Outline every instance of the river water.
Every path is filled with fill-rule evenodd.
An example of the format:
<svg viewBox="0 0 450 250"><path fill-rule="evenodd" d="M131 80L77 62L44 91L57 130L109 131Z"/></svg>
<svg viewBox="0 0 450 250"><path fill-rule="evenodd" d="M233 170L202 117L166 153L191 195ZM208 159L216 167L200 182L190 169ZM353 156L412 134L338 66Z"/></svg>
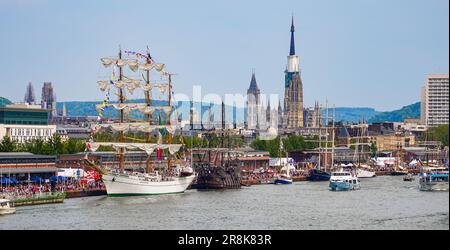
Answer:
<svg viewBox="0 0 450 250"><path fill-rule="evenodd" d="M245 187L239 190L207 191L188 190L185 194L157 196L112 198L104 196L68 199L62 204L55 204L25 207L18 207L16 214L0 217L0 229L179 229L183 230L194 229L254 229L258 230L267 229L444 229L449 230L449 192L422 192L418 190L418 181L404 182L401 177L382 176L370 179L361 179L361 190L344 192L333 192L328 190L328 182L298 182L291 185L264 185Z"/></svg>

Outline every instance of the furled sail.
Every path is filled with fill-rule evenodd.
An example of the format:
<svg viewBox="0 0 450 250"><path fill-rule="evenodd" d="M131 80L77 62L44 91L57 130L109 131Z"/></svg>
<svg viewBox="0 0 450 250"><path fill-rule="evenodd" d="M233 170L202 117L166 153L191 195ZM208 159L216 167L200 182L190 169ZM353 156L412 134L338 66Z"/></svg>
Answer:
<svg viewBox="0 0 450 250"><path fill-rule="evenodd" d="M115 61L115 64L120 67L122 67L126 65L127 64L127 60L123 59L117 59L119 60Z"/></svg>
<svg viewBox="0 0 450 250"><path fill-rule="evenodd" d="M110 82L108 81L99 81L97 82L99 87L101 91L105 91L110 89Z"/></svg>
<svg viewBox="0 0 450 250"><path fill-rule="evenodd" d="M127 62L130 69L134 72L136 72L137 71L139 67L138 63L136 59L129 59Z"/></svg>
<svg viewBox="0 0 450 250"><path fill-rule="evenodd" d="M140 143L133 143L101 142L90 142L90 150L94 152L97 151L100 146L109 146L114 148L118 150L122 148L131 149L137 149L145 151L148 155L149 155L154 152L155 149L168 149L170 153L170 154L174 154L179 151L182 145L180 144L162 144Z"/></svg>
<svg viewBox="0 0 450 250"><path fill-rule="evenodd" d="M106 67L108 67L112 64L114 60L115 60L117 59L109 58L101 58L101 60L102 64Z"/></svg>
<svg viewBox="0 0 450 250"><path fill-rule="evenodd" d="M113 85L118 88L122 88L126 87L128 91L132 94L133 94L134 90L139 87L141 86L141 82L142 81L129 78L125 80L112 81L112 85ZM99 87L101 91L105 91L110 89L111 81L107 81L103 80L97 82ZM163 87L157 86L161 88Z"/></svg>
<svg viewBox="0 0 450 250"><path fill-rule="evenodd" d="M115 58L101 58L101 60L102 64L106 67L108 67L113 64L118 65L116 66L122 67L126 65L130 62L130 60L121 59ZM132 66L133 67L137 67L137 62L136 60L136 65L132 62L131 61Z"/></svg>
<svg viewBox="0 0 450 250"><path fill-rule="evenodd" d="M144 64L139 64L139 69L143 70L148 71L152 70L154 66L154 64L150 64L146 63Z"/></svg>
<svg viewBox="0 0 450 250"><path fill-rule="evenodd" d="M132 110L138 110L145 109L146 106L147 108L147 104L143 103L116 103L114 104L106 104L106 106L112 107L119 111L122 110L126 112L128 112ZM96 107L97 111L100 111L103 105L104 104L97 104Z"/></svg>
<svg viewBox="0 0 450 250"><path fill-rule="evenodd" d="M173 135L178 127L175 125L151 125L147 123L141 122L138 123L109 123L96 125L96 129L103 128L109 128L117 132L133 131L146 132L150 133L155 131L157 130L164 129L169 133Z"/></svg>
<svg viewBox="0 0 450 250"><path fill-rule="evenodd" d="M122 80L117 80L119 81L113 81L114 86L116 86L118 88L123 88L126 84L126 82Z"/></svg>
<svg viewBox="0 0 450 250"><path fill-rule="evenodd" d="M165 67L165 64L159 63L151 64L147 63L143 63L138 65L141 70L149 71L153 69L157 70L159 72L163 71Z"/></svg>
<svg viewBox="0 0 450 250"><path fill-rule="evenodd" d="M145 91L150 91L154 88L157 88L163 93L167 92L168 88L168 83L151 83L145 84L147 83L143 83L139 86Z"/></svg>
<svg viewBox="0 0 450 250"><path fill-rule="evenodd" d="M157 110L161 110L165 112L168 116L172 111L172 107L170 106L144 106L140 108L140 111L146 114L152 114Z"/></svg>

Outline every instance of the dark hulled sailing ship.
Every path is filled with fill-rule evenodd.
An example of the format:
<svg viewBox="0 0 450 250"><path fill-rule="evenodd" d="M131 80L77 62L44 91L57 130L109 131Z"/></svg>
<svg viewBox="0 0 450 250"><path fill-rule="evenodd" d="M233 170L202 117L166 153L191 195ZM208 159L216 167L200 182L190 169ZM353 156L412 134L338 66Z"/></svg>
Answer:
<svg viewBox="0 0 450 250"><path fill-rule="evenodd" d="M195 157L197 161L193 165L197 174L197 178L192 185L192 188L201 189L237 189L241 187L241 171L238 159L238 157L241 153L228 148L224 148L224 138L229 135L229 130L225 129L225 107L223 101L221 114L222 122L222 128L218 130L214 130L206 131L203 127L202 130L205 131L207 136L215 134L221 137L221 148L213 148L192 150L193 155L190 157Z"/></svg>

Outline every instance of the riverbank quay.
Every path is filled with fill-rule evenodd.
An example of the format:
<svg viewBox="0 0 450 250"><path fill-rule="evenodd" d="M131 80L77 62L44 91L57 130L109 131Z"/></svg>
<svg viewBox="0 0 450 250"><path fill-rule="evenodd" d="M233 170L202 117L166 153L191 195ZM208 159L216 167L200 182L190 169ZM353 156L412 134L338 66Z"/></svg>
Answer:
<svg viewBox="0 0 450 250"><path fill-rule="evenodd" d="M66 191L66 199L77 198L95 196L100 196L107 195L106 189L92 189L90 190L74 190Z"/></svg>
<svg viewBox="0 0 450 250"><path fill-rule="evenodd" d="M36 195L28 197L14 197L9 200L11 200L11 204L15 207L24 206L29 206L46 204L63 203L65 198L66 198L66 194L62 192L58 192L58 193L45 194L41 195Z"/></svg>
<svg viewBox="0 0 450 250"><path fill-rule="evenodd" d="M377 177L378 176L384 176L391 175L392 171L388 171L390 170L386 171L375 171ZM416 175L420 173L420 169L408 169L408 173L410 173Z"/></svg>

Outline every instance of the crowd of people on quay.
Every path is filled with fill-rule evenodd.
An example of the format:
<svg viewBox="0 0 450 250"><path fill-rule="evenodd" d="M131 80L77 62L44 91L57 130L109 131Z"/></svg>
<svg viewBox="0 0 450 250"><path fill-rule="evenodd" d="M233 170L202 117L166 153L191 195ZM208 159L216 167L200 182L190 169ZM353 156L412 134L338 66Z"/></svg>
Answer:
<svg viewBox="0 0 450 250"><path fill-rule="evenodd" d="M10 184L6 185L4 184L0 186L0 197L4 196L23 197L31 197L36 195L40 195L47 194L53 192L57 192L78 191L82 192L94 190L103 190L106 188L101 180L86 182L88 181L72 178L61 181L39 182L28 183Z"/></svg>

